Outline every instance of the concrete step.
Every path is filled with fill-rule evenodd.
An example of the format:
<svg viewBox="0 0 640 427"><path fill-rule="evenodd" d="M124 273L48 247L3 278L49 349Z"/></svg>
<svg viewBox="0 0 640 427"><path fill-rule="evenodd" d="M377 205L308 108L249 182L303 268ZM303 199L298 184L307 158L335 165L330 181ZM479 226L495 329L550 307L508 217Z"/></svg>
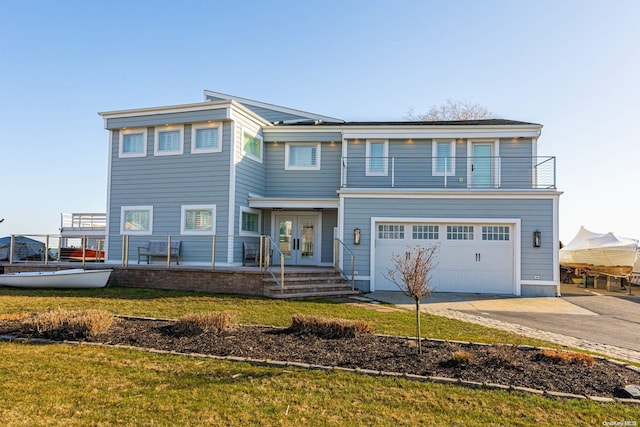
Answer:
<svg viewBox="0 0 640 427"><path fill-rule="evenodd" d="M331 284L336 284L345 283L344 279L341 275L331 276L301 276L291 277L285 274L285 284L324 284L322 283ZM276 279L269 276L262 279L265 284L273 283L277 283Z"/></svg>
<svg viewBox="0 0 640 427"><path fill-rule="evenodd" d="M331 283L327 284L323 283L319 284L298 284L292 285L285 282L284 291L285 292L316 291L351 290L351 285L343 283ZM272 292L281 292L281 289L279 285L266 286L265 290Z"/></svg>

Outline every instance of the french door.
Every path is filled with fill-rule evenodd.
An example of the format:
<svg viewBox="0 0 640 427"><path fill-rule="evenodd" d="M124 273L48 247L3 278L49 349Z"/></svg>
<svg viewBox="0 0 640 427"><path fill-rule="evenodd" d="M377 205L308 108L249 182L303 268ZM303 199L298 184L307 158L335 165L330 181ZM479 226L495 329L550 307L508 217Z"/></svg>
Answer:
<svg viewBox="0 0 640 427"><path fill-rule="evenodd" d="M319 231L318 227L319 219L317 215L300 215L280 214L275 217L276 234L278 241L278 246L284 257L285 265L317 265L319 261L320 250ZM274 254L277 258L280 254ZM278 258L273 260L279 262Z"/></svg>

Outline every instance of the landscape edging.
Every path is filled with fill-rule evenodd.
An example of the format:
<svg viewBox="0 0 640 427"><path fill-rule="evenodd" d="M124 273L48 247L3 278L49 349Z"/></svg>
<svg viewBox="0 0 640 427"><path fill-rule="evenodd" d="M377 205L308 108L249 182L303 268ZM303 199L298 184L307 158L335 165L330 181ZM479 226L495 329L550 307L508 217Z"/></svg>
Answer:
<svg viewBox="0 0 640 427"><path fill-rule="evenodd" d="M482 388L509 391L514 391L555 398L589 400L599 403L621 402L619 403L640 405L640 399L616 398L597 396L588 396L509 385L477 382L453 378L380 371L357 368L349 368L333 366L314 365L301 362L281 361L233 356L221 356L197 353L181 353L181 352L118 344L110 344L68 340L59 341L41 338L21 338L10 335L0 335L0 341L46 344L66 344L82 346L83 345L143 351L159 354L164 354L233 362L243 362L258 366L279 367L292 367L310 370L339 371L374 376L394 378L402 378L407 380L445 384L453 384L465 387L478 389ZM449 342L463 344L477 344L472 342L452 341L433 339L438 342ZM610 363L620 364L621 362L596 356ZM625 363L625 367L632 366ZM432 339L424 339L428 341Z"/></svg>

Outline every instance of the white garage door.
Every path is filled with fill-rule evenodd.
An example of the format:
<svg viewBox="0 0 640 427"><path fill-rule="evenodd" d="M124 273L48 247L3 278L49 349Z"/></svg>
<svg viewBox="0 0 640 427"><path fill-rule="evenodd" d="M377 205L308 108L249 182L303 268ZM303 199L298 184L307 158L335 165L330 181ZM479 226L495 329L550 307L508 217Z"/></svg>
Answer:
<svg viewBox="0 0 640 427"><path fill-rule="evenodd" d="M437 265L432 274L432 285L436 292L457 292L511 294L515 293L514 262L514 232L511 224L438 223L387 223L380 222L375 224L375 290L400 290L388 278L388 273L392 266L391 260L392 254L403 254L411 247L420 246L426 247L439 243L440 248L436 258Z"/></svg>

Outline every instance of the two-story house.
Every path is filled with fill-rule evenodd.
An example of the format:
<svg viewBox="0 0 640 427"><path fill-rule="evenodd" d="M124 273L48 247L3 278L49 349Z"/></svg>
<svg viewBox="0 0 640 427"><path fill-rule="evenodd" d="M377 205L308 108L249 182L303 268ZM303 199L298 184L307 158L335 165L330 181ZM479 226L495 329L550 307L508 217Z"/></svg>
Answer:
<svg viewBox="0 0 640 427"><path fill-rule="evenodd" d="M437 291L513 294L528 296L554 296L559 283L558 260L558 205L560 193L555 186L555 158L536 155L542 125L501 119L441 122L352 122L205 90L204 103L135 109L100 113L109 132L110 152L108 184L107 262L120 262L122 255L122 234L141 242L153 236L177 236L182 242L181 265L206 265L211 259L211 236L216 236L215 262L231 266L242 264L242 240L267 234L278 246L275 263L281 252L287 265L332 266L335 247L354 254L354 275L359 290L398 290L386 277L392 253L403 253L410 246L439 244L438 263L432 278ZM336 236L342 244L333 245Z"/></svg>

